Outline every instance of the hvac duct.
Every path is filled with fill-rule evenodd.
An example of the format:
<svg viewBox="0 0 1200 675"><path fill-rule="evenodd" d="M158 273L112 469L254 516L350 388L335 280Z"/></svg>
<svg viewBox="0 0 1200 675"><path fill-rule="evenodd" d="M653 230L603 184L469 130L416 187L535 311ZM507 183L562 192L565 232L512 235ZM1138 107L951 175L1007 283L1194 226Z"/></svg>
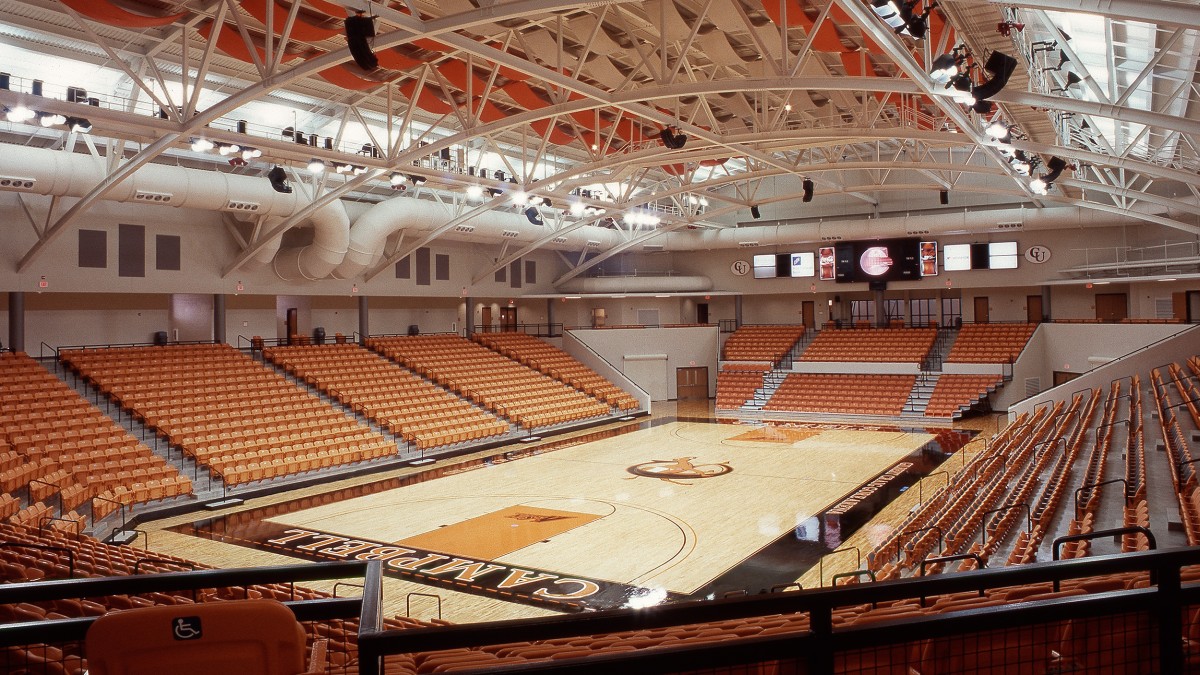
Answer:
<svg viewBox="0 0 1200 675"><path fill-rule="evenodd" d="M426 232L453 219L456 215L448 207L436 202L408 197L396 197L371 207L356 220L350 230L350 240L347 255L334 272L335 277L346 279L354 278L382 259L385 240L392 234L401 230L412 230ZM533 225L525 215L498 211L488 211L463 222L470 229L458 234L452 230L442 235L441 239L491 243L503 241L532 242L548 234L546 227ZM547 248L579 248L579 243L585 240L600 241L602 248L610 248L620 241L619 235L613 230L592 226L584 226L567 233L563 242L547 244ZM516 238L512 237L513 232L519 233Z"/></svg>
<svg viewBox="0 0 1200 675"><path fill-rule="evenodd" d="M1075 207L1057 207L1040 209L1008 209L952 212L905 217L797 223L793 225L762 225L683 233L671 233L653 241L663 243L666 251L736 248L740 242L753 241L762 246L785 245L857 239L913 236L917 230L930 235L941 235L1002 229L1023 231L1060 229L1076 227L1108 227L1140 224L1144 222L1134 217Z"/></svg>
<svg viewBox="0 0 1200 675"><path fill-rule="evenodd" d="M268 216L275 225L304 207L301 193L277 193L266 178L151 163L141 168L115 187L104 198L109 200L231 213L243 216ZM105 160L78 153L4 144L0 157L0 189L7 187L29 193L54 196L83 197L106 178ZM285 253L289 262L275 265L278 273L293 275L285 278L323 278L342 260L348 238L348 219L341 201L335 200L312 214L311 220L316 230L313 245ZM279 245L276 239L254 258L259 262L266 262Z"/></svg>

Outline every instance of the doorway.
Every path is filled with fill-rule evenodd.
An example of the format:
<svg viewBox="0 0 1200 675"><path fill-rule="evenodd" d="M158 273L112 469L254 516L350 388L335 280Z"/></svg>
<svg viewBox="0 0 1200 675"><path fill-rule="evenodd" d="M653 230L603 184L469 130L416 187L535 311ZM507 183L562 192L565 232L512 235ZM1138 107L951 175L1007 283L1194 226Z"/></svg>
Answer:
<svg viewBox="0 0 1200 675"><path fill-rule="evenodd" d="M1027 298L1027 322L1036 324L1042 322L1043 318L1042 295L1029 295Z"/></svg>
<svg viewBox="0 0 1200 675"><path fill-rule="evenodd" d="M709 303L697 303L696 310L696 323L701 324L709 324Z"/></svg>
<svg viewBox="0 0 1200 675"><path fill-rule="evenodd" d="M815 301L802 301L802 307L801 311L803 324L807 329L811 330L815 329Z"/></svg>
<svg viewBox="0 0 1200 675"><path fill-rule="evenodd" d="M298 309L293 307L286 310L285 328L286 334L286 344L298 344Z"/></svg>
<svg viewBox="0 0 1200 675"><path fill-rule="evenodd" d="M705 401L709 398L708 381L708 366L700 367L677 367L677 401Z"/></svg>
<svg viewBox="0 0 1200 675"><path fill-rule="evenodd" d="M491 332L493 319L492 308L489 306L483 306L481 312L481 325L477 327L477 331L485 333Z"/></svg>
<svg viewBox="0 0 1200 675"><path fill-rule="evenodd" d="M1173 313L1173 318L1178 321L1188 323L1193 323L1200 322L1200 291L1186 291L1182 292L1177 292L1172 294Z"/></svg>
<svg viewBox="0 0 1200 675"><path fill-rule="evenodd" d="M1095 301L1096 318L1103 322L1117 322L1128 318L1128 304L1127 293L1108 293L1106 294L1096 294Z"/></svg>
<svg viewBox="0 0 1200 675"><path fill-rule="evenodd" d="M1065 371L1057 371L1053 371L1053 386L1058 386L1081 376L1082 373L1078 373Z"/></svg>
<svg viewBox="0 0 1200 675"><path fill-rule="evenodd" d="M986 296L979 296L974 298L974 322L981 324L989 323L990 318L989 311L989 298Z"/></svg>
<svg viewBox="0 0 1200 675"><path fill-rule="evenodd" d="M500 310L500 331L517 331L517 307L502 307Z"/></svg>

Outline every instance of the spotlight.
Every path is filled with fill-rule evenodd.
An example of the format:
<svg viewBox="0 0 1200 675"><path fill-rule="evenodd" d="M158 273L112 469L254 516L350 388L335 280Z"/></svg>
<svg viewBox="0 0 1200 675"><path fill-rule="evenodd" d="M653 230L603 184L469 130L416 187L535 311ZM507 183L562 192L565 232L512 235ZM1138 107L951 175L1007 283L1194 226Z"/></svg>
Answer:
<svg viewBox="0 0 1200 675"><path fill-rule="evenodd" d="M579 216L583 214L585 210L585 205L581 202L575 201L570 204L569 210L571 214L575 216Z"/></svg>
<svg viewBox="0 0 1200 675"><path fill-rule="evenodd" d="M1068 72L1065 85L1063 87L1050 89L1053 92L1060 92L1064 93L1072 86L1081 82L1081 77L1077 74L1073 72Z"/></svg>
<svg viewBox="0 0 1200 675"><path fill-rule="evenodd" d="M206 152L213 149L214 145L212 141L204 138L193 138L191 141L191 149L195 152Z"/></svg>
<svg viewBox="0 0 1200 675"><path fill-rule="evenodd" d="M811 179L805 178L802 183L802 202L808 203L812 201L814 192L814 184Z"/></svg>
<svg viewBox="0 0 1200 675"><path fill-rule="evenodd" d="M315 158L310 160L307 166L308 171L312 173L321 173L327 168L325 162Z"/></svg>
<svg viewBox="0 0 1200 675"><path fill-rule="evenodd" d="M278 192L288 194L292 192L292 188L287 182L287 175L284 169L279 166L275 166L267 173L267 177L270 182L273 189Z"/></svg>
<svg viewBox="0 0 1200 675"><path fill-rule="evenodd" d="M366 174L369 170L367 167L359 165L354 165L352 168L352 173L357 176Z"/></svg>
<svg viewBox="0 0 1200 675"><path fill-rule="evenodd" d="M424 183L428 180L425 176L417 175L409 175L408 180L415 185L419 185Z"/></svg>
<svg viewBox="0 0 1200 675"><path fill-rule="evenodd" d="M15 122L25 122L33 119L37 115L34 111L22 105L18 105L8 111L8 120Z"/></svg>
<svg viewBox="0 0 1200 675"><path fill-rule="evenodd" d="M81 133L90 133L92 129L92 125L88 119L75 117L66 117L66 123L72 132Z"/></svg>
<svg viewBox="0 0 1200 675"><path fill-rule="evenodd" d="M934 59L929 73L932 80L943 85L948 85L950 81L958 72L958 58L952 54L944 54Z"/></svg>
<svg viewBox="0 0 1200 675"><path fill-rule="evenodd" d="M530 206L523 212L530 223L536 226L540 226L544 225L544 221L536 208L532 206Z"/></svg>
<svg viewBox="0 0 1200 675"><path fill-rule="evenodd" d="M528 195L523 191L518 191L513 193L512 198L512 202L517 205L521 206L525 205L528 201Z"/></svg>
<svg viewBox="0 0 1200 675"><path fill-rule="evenodd" d="M986 135L1002 143L1010 143L1012 139L1010 127L1002 122L996 121L989 125L985 130Z"/></svg>
<svg viewBox="0 0 1200 675"><path fill-rule="evenodd" d="M998 33L1005 37L1010 37L1012 29L1016 29L1019 32L1023 31L1025 24L1008 21L997 23L997 29Z"/></svg>
<svg viewBox="0 0 1200 675"><path fill-rule="evenodd" d="M389 182L392 187L396 187L402 185L405 179L404 175L397 172L393 172L389 177Z"/></svg>
<svg viewBox="0 0 1200 675"><path fill-rule="evenodd" d="M906 27L905 20L901 17L900 9L893 0L872 0L872 8L876 15L880 18L892 29L899 34L905 31Z"/></svg>
<svg viewBox="0 0 1200 675"><path fill-rule="evenodd" d="M751 214L753 219L758 219L762 216L758 205L752 205L750 209Z"/></svg>
<svg viewBox="0 0 1200 675"><path fill-rule="evenodd" d="M972 92L975 99L981 101L987 100L999 93L1007 83L1017 66L1017 59L997 51L993 51L983 67L994 76L985 83L974 88Z"/></svg>
<svg viewBox="0 0 1200 675"><path fill-rule="evenodd" d="M217 144L217 153L222 156L226 156L240 152L240 147L235 145L223 144Z"/></svg>
<svg viewBox="0 0 1200 675"><path fill-rule="evenodd" d="M341 174L348 174L352 172L354 168L354 165L347 163L335 163L335 172Z"/></svg>
<svg viewBox="0 0 1200 675"><path fill-rule="evenodd" d="M542 204L547 201L542 197L538 195L533 195L528 198L529 205L538 206Z"/></svg>
<svg viewBox="0 0 1200 675"><path fill-rule="evenodd" d="M489 196L494 198L503 194L503 190L496 188L487 188L487 192Z"/></svg>
<svg viewBox="0 0 1200 675"><path fill-rule="evenodd" d="M241 152L241 159L248 161L262 156L262 151L256 148L244 147Z"/></svg>
<svg viewBox="0 0 1200 675"><path fill-rule="evenodd" d="M59 114L40 114L39 122L42 127L49 127L57 125L62 125L66 123L66 117Z"/></svg>
<svg viewBox="0 0 1200 675"><path fill-rule="evenodd" d="M473 184L466 187L466 196L473 199L477 199L481 197L483 193L483 188L478 185Z"/></svg>
<svg viewBox="0 0 1200 675"><path fill-rule="evenodd" d="M687 141L687 135L680 133L674 133L671 126L662 130L659 135L660 139L667 148L672 149L682 149Z"/></svg>
<svg viewBox="0 0 1200 675"><path fill-rule="evenodd" d="M1040 178L1038 178L1031 181L1029 185L1031 191L1037 194L1044 195L1048 194L1048 190L1049 184Z"/></svg>
<svg viewBox="0 0 1200 675"><path fill-rule="evenodd" d="M1057 157L1052 157L1047 161L1046 166L1050 171L1041 177L1046 183L1053 183L1062 173L1068 166L1067 162L1061 158Z"/></svg>

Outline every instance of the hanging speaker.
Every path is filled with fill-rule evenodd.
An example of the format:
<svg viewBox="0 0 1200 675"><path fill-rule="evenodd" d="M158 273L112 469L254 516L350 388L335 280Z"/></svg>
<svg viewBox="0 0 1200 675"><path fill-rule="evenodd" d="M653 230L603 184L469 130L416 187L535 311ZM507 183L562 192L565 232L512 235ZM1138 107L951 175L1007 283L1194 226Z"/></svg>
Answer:
<svg viewBox="0 0 1200 675"><path fill-rule="evenodd" d="M944 205L948 205L949 201L949 196L948 191L942 190L939 194L939 198L940 204Z"/></svg>
<svg viewBox="0 0 1200 675"><path fill-rule="evenodd" d="M344 23L347 45L356 63L364 70L370 71L378 68L378 61L369 43L369 39L375 36L374 16L365 16L363 10L355 10L357 14L346 18Z"/></svg>
<svg viewBox="0 0 1200 675"><path fill-rule="evenodd" d="M752 205L750 209L751 214L754 219L760 219L761 215L758 205Z"/></svg>
<svg viewBox="0 0 1200 675"><path fill-rule="evenodd" d="M814 183L809 178L805 178L802 183L802 187L803 191L802 196L802 201L807 203L812 201L814 193Z"/></svg>

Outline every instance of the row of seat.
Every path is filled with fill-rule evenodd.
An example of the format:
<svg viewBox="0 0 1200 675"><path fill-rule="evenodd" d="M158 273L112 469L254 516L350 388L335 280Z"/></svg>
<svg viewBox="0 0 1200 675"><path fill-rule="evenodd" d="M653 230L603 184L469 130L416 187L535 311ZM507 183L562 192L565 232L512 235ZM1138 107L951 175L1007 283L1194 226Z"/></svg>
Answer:
<svg viewBox="0 0 1200 675"><path fill-rule="evenodd" d="M227 344L197 344L116 348L104 350L65 350L60 354L64 362L185 452L228 484L235 485L255 474L252 464L262 466L261 453L268 452L271 475L288 475L313 469L314 463L330 457L344 464L394 454L396 446L353 417L336 411L316 396L295 386L270 368L256 362ZM197 420L198 414L218 406L226 414L211 420ZM347 452L343 444L352 440L358 447ZM266 412L281 412L266 419Z"/></svg>
<svg viewBox="0 0 1200 675"><path fill-rule="evenodd" d="M937 331L931 328L857 328L852 329L820 331L799 357L802 362L886 362L919 363L926 358L936 341Z"/></svg>
<svg viewBox="0 0 1200 675"><path fill-rule="evenodd" d="M368 347L450 389L526 429L550 426L610 414L610 406L550 377L459 336L447 334L372 338L368 341Z"/></svg>
<svg viewBox="0 0 1200 675"><path fill-rule="evenodd" d="M804 335L807 329L801 325L745 325L740 327L725 340L721 356L722 360L741 361L765 361L776 364L784 358Z"/></svg>
<svg viewBox="0 0 1200 675"><path fill-rule="evenodd" d="M961 327L950 351L945 358L945 363L1012 363L1024 349L1038 324L989 324L968 324Z"/></svg>
<svg viewBox="0 0 1200 675"><path fill-rule="evenodd" d="M439 447L467 440L474 441L506 434L510 426L494 415L426 381L377 354L356 345L335 344L326 346L298 346L266 348L263 357L333 397L421 450Z"/></svg>
<svg viewBox="0 0 1200 675"><path fill-rule="evenodd" d="M764 370L743 370L724 368L717 373L716 400L715 405L717 409L734 409L742 407L764 383Z"/></svg>
<svg viewBox="0 0 1200 675"><path fill-rule="evenodd" d="M915 375L887 375L792 373L787 376L763 408L769 411L845 414L900 415L915 382Z"/></svg>
<svg viewBox="0 0 1200 675"><path fill-rule="evenodd" d="M23 403L21 414L11 412L0 421L0 489L12 495L24 490L29 499L13 512L11 501L4 507L8 517L34 523L48 516L77 522L82 518L74 509L90 507L93 518L103 517L105 508L100 503L121 487L129 491L128 504L138 503L192 494L191 481L114 421L27 355L20 353L0 353L0 388L9 404ZM153 493L134 489L135 485L151 479L171 479L171 489ZM60 509L49 513L42 512L37 505L56 503ZM55 404L41 407L39 397L51 398Z"/></svg>
<svg viewBox="0 0 1200 675"><path fill-rule="evenodd" d="M941 417L958 417L964 408L968 408L976 402L986 396L1001 384L1001 377L993 375L954 374L941 374L933 389L924 414L928 416Z"/></svg>
<svg viewBox="0 0 1200 675"><path fill-rule="evenodd" d="M566 352L535 337L522 332L499 332L495 333L474 333L472 340L517 361L613 406L622 411L635 410L641 406L633 396L582 363Z"/></svg>

